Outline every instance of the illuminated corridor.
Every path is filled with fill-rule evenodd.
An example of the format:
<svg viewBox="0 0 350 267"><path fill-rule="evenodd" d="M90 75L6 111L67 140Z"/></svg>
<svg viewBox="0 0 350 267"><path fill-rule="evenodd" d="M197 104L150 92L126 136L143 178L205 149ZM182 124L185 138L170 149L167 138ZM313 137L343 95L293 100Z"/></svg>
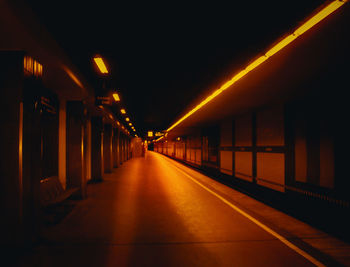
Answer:
<svg viewBox="0 0 350 267"><path fill-rule="evenodd" d="M24 260L27 265L30 261L35 266L188 266L313 266L309 261L272 235L223 202L223 198L234 205L251 205L254 201L246 196L170 159L154 152L148 152L145 158L135 158L127 162L106 177L103 183L93 184L88 187L88 198L80 202L60 224L46 229L44 244L34 250L34 254ZM276 226L283 221L285 227L296 221L285 215L275 218ZM255 208L262 208L268 217L278 212L256 201ZM284 232L287 238L293 238L291 234ZM313 237L319 237L316 230ZM309 253L303 252L309 257ZM269 225L266 229L271 230Z"/></svg>
<svg viewBox="0 0 350 267"><path fill-rule="evenodd" d="M278 266L350 266L350 202L348 108L350 45L350 0L285 1L185 2L84 1L0 0L0 164L0 249L3 255L0 266L40 267L117 266L235 267Z"/></svg>

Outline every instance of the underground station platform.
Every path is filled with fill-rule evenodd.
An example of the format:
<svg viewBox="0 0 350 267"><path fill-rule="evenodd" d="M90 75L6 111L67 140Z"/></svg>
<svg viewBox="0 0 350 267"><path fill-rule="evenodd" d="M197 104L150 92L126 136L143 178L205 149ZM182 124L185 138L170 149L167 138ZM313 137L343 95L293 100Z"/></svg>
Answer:
<svg viewBox="0 0 350 267"><path fill-rule="evenodd" d="M88 184L88 198L74 204L74 208L60 221L45 227L40 243L19 258L18 266L197 266L338 266L350 264L350 245L334 237L236 190L216 181L196 170L158 153L148 151L144 157L133 158L105 177L103 183Z"/></svg>
<svg viewBox="0 0 350 267"><path fill-rule="evenodd" d="M350 5L348 0L282 1L236 1L232 7L221 3L168 3L117 1L88 1L0 0L0 242L1 266L73 266L231 266L350 266L350 240L349 119Z"/></svg>

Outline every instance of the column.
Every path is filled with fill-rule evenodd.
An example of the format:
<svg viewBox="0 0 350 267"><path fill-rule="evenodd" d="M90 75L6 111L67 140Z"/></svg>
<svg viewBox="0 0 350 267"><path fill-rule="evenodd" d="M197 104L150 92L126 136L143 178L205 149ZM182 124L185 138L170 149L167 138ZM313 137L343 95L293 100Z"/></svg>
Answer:
<svg viewBox="0 0 350 267"><path fill-rule="evenodd" d="M59 140L58 151L58 177L61 183L63 188L66 189L66 158L67 154L66 149L66 135L67 137L66 130L67 123L66 120L66 101L62 99L60 100L59 111L59 131L58 136Z"/></svg>
<svg viewBox="0 0 350 267"><path fill-rule="evenodd" d="M41 169L40 164L41 159L40 154L40 144L41 140L40 129L40 113L34 104L35 100L36 90L41 83L28 83L23 76L23 53L14 51L12 52L0 52L0 89L2 93L0 100L0 121L1 125L0 136L0 211L3 216L0 221L0 244L8 247L20 245L32 242L38 236L40 223L39 218L39 190Z"/></svg>
<svg viewBox="0 0 350 267"><path fill-rule="evenodd" d="M84 110L84 104L80 101L68 101L67 104L67 170L67 188L79 188L77 195L82 198L85 198L87 193L86 190L86 180L84 152L84 123L85 119Z"/></svg>
<svg viewBox="0 0 350 267"><path fill-rule="evenodd" d="M91 120L91 180L96 182L97 181L102 181L104 171L103 148L103 121L102 117L93 117Z"/></svg>
<svg viewBox="0 0 350 267"><path fill-rule="evenodd" d="M103 146L104 156L104 169L105 173L111 173L113 168L113 164L112 145L113 133L113 129L111 124L105 124L104 127L104 142Z"/></svg>
<svg viewBox="0 0 350 267"><path fill-rule="evenodd" d="M118 128L113 128L113 135L112 144L112 148L113 158L112 156L113 166L115 168L117 168L119 164L118 163Z"/></svg>

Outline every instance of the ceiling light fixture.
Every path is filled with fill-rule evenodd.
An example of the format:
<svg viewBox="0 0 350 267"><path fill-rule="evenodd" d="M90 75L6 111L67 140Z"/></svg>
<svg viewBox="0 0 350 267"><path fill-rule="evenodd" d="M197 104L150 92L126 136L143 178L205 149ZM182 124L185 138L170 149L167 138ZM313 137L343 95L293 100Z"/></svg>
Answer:
<svg viewBox="0 0 350 267"><path fill-rule="evenodd" d="M94 60L99 70L102 74L107 74L108 72L108 70L102 58L102 57L97 56L93 58L95 59Z"/></svg>
<svg viewBox="0 0 350 267"><path fill-rule="evenodd" d="M118 102L120 101L120 97L119 97L118 93L113 93L112 95L115 101Z"/></svg>

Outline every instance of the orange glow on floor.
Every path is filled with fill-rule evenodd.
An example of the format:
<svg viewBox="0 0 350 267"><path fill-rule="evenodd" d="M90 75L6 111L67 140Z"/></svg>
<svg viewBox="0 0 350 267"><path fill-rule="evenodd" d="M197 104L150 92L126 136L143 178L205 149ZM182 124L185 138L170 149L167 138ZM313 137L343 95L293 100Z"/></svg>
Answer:
<svg viewBox="0 0 350 267"><path fill-rule="evenodd" d="M335 0L326 6L299 27L291 34L284 38L267 51L265 55L261 56L256 59L242 70L235 75L234 75L232 79L223 84L220 88L216 90L209 96L186 114L172 125L166 130L167 132L171 130L178 125L183 121L205 105L231 86L243 77L249 72L253 70L259 66L269 58L288 45L301 35L339 8L348 1L346 0Z"/></svg>

